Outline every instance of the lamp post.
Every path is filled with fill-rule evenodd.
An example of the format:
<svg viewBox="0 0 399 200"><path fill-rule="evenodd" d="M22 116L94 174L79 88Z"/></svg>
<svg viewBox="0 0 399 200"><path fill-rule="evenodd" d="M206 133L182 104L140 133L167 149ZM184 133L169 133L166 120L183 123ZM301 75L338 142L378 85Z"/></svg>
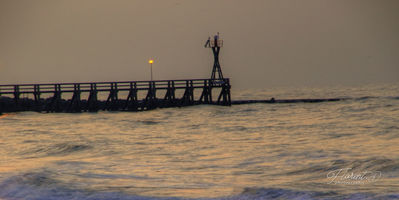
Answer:
<svg viewBox="0 0 399 200"><path fill-rule="evenodd" d="M150 64L151 76L151 81L153 81L153 75L152 64L155 62L153 61L155 60L151 59L147 62Z"/></svg>

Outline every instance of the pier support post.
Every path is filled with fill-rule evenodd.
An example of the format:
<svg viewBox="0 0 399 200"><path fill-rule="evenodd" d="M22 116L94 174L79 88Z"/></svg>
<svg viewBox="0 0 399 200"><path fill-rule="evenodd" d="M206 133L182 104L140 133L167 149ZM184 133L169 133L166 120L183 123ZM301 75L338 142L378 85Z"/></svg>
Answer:
<svg viewBox="0 0 399 200"><path fill-rule="evenodd" d="M230 106L231 104L231 96L230 91L231 85L230 87L229 79L224 79L222 86L222 88L219 96L217 102L217 104L226 106Z"/></svg>
<svg viewBox="0 0 399 200"><path fill-rule="evenodd" d="M211 80L204 80L204 84L203 91L199 100L202 103L206 104L210 104L214 103L212 101L212 87Z"/></svg>
<svg viewBox="0 0 399 200"><path fill-rule="evenodd" d="M34 85L34 94L33 92L35 102L41 101L40 100L40 94L41 96L40 91L40 85Z"/></svg>
<svg viewBox="0 0 399 200"><path fill-rule="evenodd" d="M175 91L176 90L174 81L168 81L168 86L164 99L165 103L164 107L170 107L175 105L176 104Z"/></svg>
<svg viewBox="0 0 399 200"><path fill-rule="evenodd" d="M187 80L186 82L186 86L184 94L181 100L181 105L185 106L186 105L193 105L194 103L194 94L193 89L194 91L193 85L193 81L191 80Z"/></svg>
<svg viewBox="0 0 399 200"><path fill-rule="evenodd" d="M72 98L68 107L67 112L80 112L82 111L81 102L81 95L80 84L74 84L74 90Z"/></svg>
<svg viewBox="0 0 399 200"><path fill-rule="evenodd" d="M19 86L17 85L15 86L14 87L14 101L16 109L17 110L19 110L20 97L20 93Z"/></svg>
<svg viewBox="0 0 399 200"><path fill-rule="evenodd" d="M109 96L108 96L105 106L104 110L105 109L115 111L119 109L118 92L118 90L117 83L111 83L111 87Z"/></svg>
<svg viewBox="0 0 399 200"><path fill-rule="evenodd" d="M142 106L142 110L148 110L155 109L157 106L156 89L155 83L154 81L150 81L149 84L148 92L146 98L145 98Z"/></svg>
<svg viewBox="0 0 399 200"><path fill-rule="evenodd" d="M35 111L40 112L42 111L42 106L40 96L41 96L40 89L40 85L34 85L34 90L33 94L35 103Z"/></svg>
<svg viewBox="0 0 399 200"><path fill-rule="evenodd" d="M130 88L128 96L126 101L125 108L130 111L137 111L138 109L138 101L137 92L138 92L137 88L137 84L135 81L134 83L130 83Z"/></svg>
<svg viewBox="0 0 399 200"><path fill-rule="evenodd" d="M96 83L91 83L90 86L90 91L89 96L87 102L86 110L88 110L90 112L97 112L99 108L98 107L98 100L97 93L98 95L97 87Z"/></svg>
<svg viewBox="0 0 399 200"><path fill-rule="evenodd" d="M51 102L47 104L46 108L47 112L61 112L63 111L61 105L61 93L62 93L61 89L61 85L59 84L55 84L54 87L54 94L50 101Z"/></svg>

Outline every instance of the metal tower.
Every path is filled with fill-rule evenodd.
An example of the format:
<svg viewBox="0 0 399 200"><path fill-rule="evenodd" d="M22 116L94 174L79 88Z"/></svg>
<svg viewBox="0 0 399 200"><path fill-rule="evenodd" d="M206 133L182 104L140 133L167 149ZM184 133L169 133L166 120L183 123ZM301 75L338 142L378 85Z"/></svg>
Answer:
<svg viewBox="0 0 399 200"><path fill-rule="evenodd" d="M219 57L220 49L223 45L223 39L222 41L219 37L219 33L217 33L211 41L211 38L209 37L205 45L205 48L211 48L214 56L214 63L211 78L213 80L217 79L222 80L223 80L223 76L222 71L220 66Z"/></svg>

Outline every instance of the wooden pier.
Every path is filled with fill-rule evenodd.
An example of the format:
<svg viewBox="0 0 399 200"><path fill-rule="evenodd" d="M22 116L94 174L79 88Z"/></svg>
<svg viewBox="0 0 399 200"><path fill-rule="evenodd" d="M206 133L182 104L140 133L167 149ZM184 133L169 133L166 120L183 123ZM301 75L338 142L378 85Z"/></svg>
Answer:
<svg viewBox="0 0 399 200"><path fill-rule="evenodd" d="M0 113L5 112L27 111L48 112L96 112L100 110L119 111L141 111L169 107L178 107L201 104L211 104L227 106L231 105L230 83L228 78L222 79L200 79L178 80L143 81L111 82L66 83L40 84L0 85ZM102 92L107 98L103 100L99 100L99 96ZM63 95L67 96L67 94L72 97L64 100ZM88 97L85 99L81 98L84 95ZM199 95L195 97L195 90ZM47 94L48 98L41 98ZM126 93L123 97L120 93ZM180 90L181 96L178 95Z"/></svg>
<svg viewBox="0 0 399 200"><path fill-rule="evenodd" d="M201 104L213 104L227 106L231 106L231 96L230 91L231 87L229 79L223 77L219 59L219 54L224 41L219 38L219 32L211 42L210 36L204 47L211 48L214 58L214 63L211 78L207 79L169 80L152 81L152 66L153 60L148 61L151 65L151 81L104 82L70 83L36 84L0 85L0 113L5 112L29 111L46 112L96 112L100 110L119 111L140 111L151 110L156 108L173 107L177 107ZM99 97L104 97L99 93L105 93L107 96L106 100L100 100ZM200 94L196 99L195 94L199 90ZM62 95L71 97L65 100ZM84 94L88 97L85 99L81 98ZM217 99L213 97L216 90ZM41 98L46 95L48 98ZM180 97L177 92L181 93Z"/></svg>
<svg viewBox="0 0 399 200"><path fill-rule="evenodd" d="M313 103L346 100L341 98L325 99L283 99L277 100L273 98L269 100L231 100L231 86L228 77L224 79L219 60L219 55L223 42L218 34L214 36L212 41L210 36L205 44L205 48L211 48L214 58L214 62L211 77L210 79L168 80L146 81L104 82L68 83L36 84L0 85L0 114L6 112L30 111L45 112L96 112L100 110L117 111L142 111L170 107L179 107L202 104L212 104L226 106L243 104L262 103ZM69 95L70 98L62 98ZM150 60L151 65L154 60Z"/></svg>

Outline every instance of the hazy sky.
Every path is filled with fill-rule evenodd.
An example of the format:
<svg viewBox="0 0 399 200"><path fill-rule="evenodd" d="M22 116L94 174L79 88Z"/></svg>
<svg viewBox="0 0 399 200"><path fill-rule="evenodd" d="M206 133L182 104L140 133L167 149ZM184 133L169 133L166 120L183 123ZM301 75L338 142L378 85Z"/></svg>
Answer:
<svg viewBox="0 0 399 200"><path fill-rule="evenodd" d="M221 65L225 76L231 78L233 87L245 88L257 85L256 87L308 85L347 85L399 81L399 0L187 0L0 0L0 84L17 83L41 83L48 82L147 80L151 77L148 62L149 57L155 58L154 69L154 79L209 78L211 71L213 58L210 50L203 47L207 37L219 31L225 44L221 52Z"/></svg>

